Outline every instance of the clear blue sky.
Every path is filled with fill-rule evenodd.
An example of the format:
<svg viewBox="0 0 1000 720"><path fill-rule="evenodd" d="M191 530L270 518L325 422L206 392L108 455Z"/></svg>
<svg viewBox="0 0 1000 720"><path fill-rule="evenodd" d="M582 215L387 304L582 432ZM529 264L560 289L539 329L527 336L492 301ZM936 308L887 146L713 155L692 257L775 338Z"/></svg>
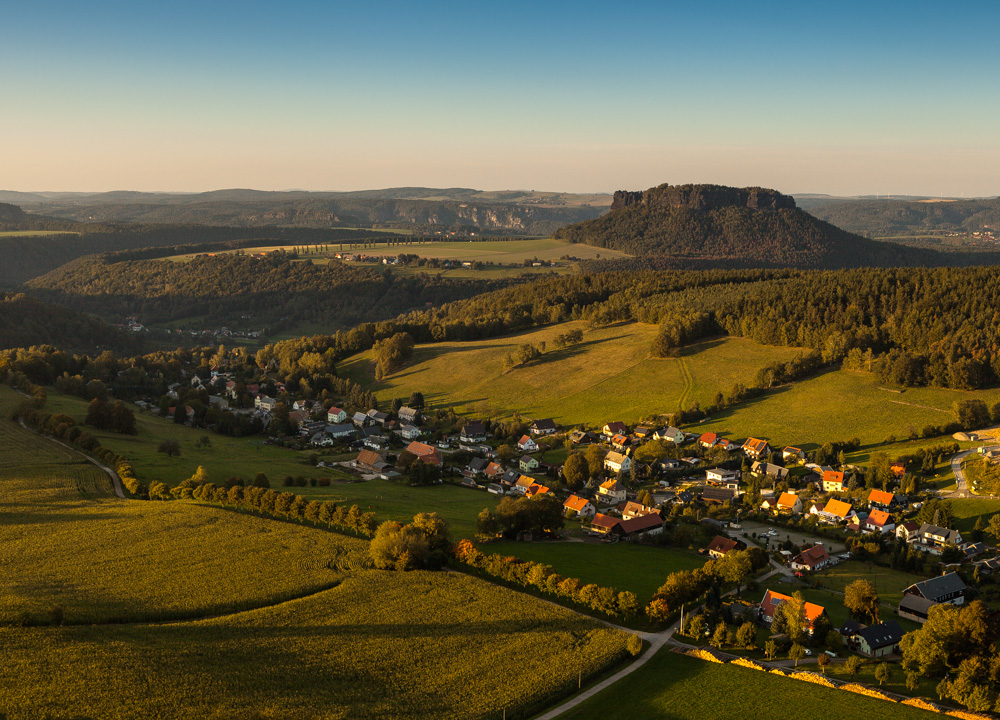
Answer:
<svg viewBox="0 0 1000 720"><path fill-rule="evenodd" d="M271 2L35 2L6 5L0 20L0 190L205 190L226 187L329 190L411 185L597 191L686 182L765 185L792 192L1000 195L1000 3L853 2L405 3Z"/></svg>

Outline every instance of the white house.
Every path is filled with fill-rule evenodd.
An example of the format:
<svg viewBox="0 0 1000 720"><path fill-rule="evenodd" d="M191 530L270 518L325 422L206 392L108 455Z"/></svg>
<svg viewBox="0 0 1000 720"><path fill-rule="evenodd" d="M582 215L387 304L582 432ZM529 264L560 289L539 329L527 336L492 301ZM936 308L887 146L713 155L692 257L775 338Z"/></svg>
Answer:
<svg viewBox="0 0 1000 720"><path fill-rule="evenodd" d="M604 465L607 470L614 473L623 472L629 472L631 465L631 460L628 456L618 452L612 451L605 456Z"/></svg>
<svg viewBox="0 0 1000 720"><path fill-rule="evenodd" d="M530 453L538 450L538 444L528 435L523 435L518 442L518 449L522 452Z"/></svg>
<svg viewBox="0 0 1000 720"><path fill-rule="evenodd" d="M327 422L331 424L337 424L344 423L347 418L347 414L345 410L336 407L332 407L328 409L327 418Z"/></svg>

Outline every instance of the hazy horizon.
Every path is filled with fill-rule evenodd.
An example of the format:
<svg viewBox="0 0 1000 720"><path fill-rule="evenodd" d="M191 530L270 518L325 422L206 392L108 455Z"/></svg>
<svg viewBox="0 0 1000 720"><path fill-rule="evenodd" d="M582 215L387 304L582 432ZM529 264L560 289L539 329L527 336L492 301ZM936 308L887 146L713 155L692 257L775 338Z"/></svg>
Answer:
<svg viewBox="0 0 1000 720"><path fill-rule="evenodd" d="M219 188L330 191L401 187L533 188L588 193L687 183L766 186L791 194L989 197L1000 194L1000 93L994 92L1000 48L974 39L1000 19L1000 6L981 5L948 14L929 2L843 3L833 8L778 1L762 8L729 1L695 7L636 2L620 10L598 3L473 5L384 3L375 8L335 3L175 3L157 6L106 1L87 4L56 2L8 7L0 31L0 91L11 100L0 117L4 156L0 187L27 192L113 191L201 192Z"/></svg>

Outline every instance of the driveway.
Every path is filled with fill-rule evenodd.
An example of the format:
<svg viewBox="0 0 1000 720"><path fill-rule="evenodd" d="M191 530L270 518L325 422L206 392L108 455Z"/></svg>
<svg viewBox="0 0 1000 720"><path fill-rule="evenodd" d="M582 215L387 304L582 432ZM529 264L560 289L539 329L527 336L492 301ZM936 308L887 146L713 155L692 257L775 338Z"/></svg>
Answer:
<svg viewBox="0 0 1000 720"><path fill-rule="evenodd" d="M739 538L753 542L752 533L758 533L758 544L762 543L761 533L773 528L779 534L775 537L769 537L771 548L788 539L798 546L808 543L813 544L821 543L831 555L843 552L847 549L843 542L807 534L800 531L788 529L755 520L747 520L742 522L743 530L734 532ZM744 533L748 536L743 538Z"/></svg>

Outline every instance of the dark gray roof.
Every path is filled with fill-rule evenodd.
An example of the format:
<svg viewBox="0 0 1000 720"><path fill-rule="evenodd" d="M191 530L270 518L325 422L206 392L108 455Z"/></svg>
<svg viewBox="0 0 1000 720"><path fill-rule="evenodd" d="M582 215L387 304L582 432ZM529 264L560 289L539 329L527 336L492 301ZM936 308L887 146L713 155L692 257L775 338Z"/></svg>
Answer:
<svg viewBox="0 0 1000 720"><path fill-rule="evenodd" d="M848 619L841 627L839 630L842 636L847 637L853 636L862 630L865 627L860 623L852 619Z"/></svg>
<svg viewBox="0 0 1000 720"><path fill-rule="evenodd" d="M965 590L967 586L962 579L957 573L953 572L916 583L910 587L916 590L921 596L930 600L937 601L958 592Z"/></svg>
<svg viewBox="0 0 1000 720"><path fill-rule="evenodd" d="M870 626L860 630L855 633L858 637L864 638L869 647L873 650L898 644L902 638L904 633L899 624L894 619L886 622Z"/></svg>
<svg viewBox="0 0 1000 720"><path fill-rule="evenodd" d="M701 497L705 500L712 500L720 502L732 501L735 497L735 491L727 488L721 488L709 487L702 492Z"/></svg>
<svg viewBox="0 0 1000 720"><path fill-rule="evenodd" d="M472 470L477 471L481 471L485 469L489 463L488 459L482 458L473 458L469 463L468 467Z"/></svg>
<svg viewBox="0 0 1000 720"><path fill-rule="evenodd" d="M901 600L898 607L901 612L905 611L922 616L926 617L930 608L938 604L935 602L914 594L905 594Z"/></svg>

